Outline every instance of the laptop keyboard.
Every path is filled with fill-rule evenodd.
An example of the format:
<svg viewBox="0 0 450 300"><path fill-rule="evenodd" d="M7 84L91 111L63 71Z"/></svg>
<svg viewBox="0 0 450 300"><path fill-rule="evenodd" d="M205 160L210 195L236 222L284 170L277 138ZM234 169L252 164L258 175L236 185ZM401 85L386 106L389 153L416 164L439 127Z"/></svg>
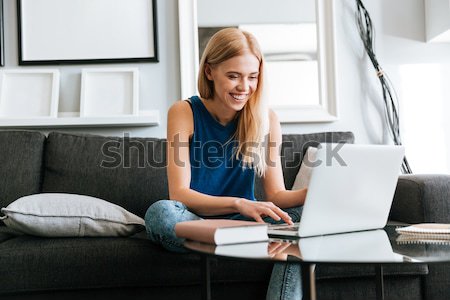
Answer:
<svg viewBox="0 0 450 300"><path fill-rule="evenodd" d="M294 231L298 231L300 223L295 223L291 225L284 224L278 225L271 225L270 228L276 230Z"/></svg>

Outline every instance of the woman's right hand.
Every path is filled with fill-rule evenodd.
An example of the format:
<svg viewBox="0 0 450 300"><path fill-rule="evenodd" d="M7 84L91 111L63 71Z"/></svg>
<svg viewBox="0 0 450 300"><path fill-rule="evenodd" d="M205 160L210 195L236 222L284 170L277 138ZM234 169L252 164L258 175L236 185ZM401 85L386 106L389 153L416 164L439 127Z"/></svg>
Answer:
<svg viewBox="0 0 450 300"><path fill-rule="evenodd" d="M235 203L237 209L240 214L252 218L258 222L264 222L263 219L264 217L268 216L277 221L282 220L288 224L293 224L291 217L288 214L271 202L257 201L253 201L245 199L238 199Z"/></svg>

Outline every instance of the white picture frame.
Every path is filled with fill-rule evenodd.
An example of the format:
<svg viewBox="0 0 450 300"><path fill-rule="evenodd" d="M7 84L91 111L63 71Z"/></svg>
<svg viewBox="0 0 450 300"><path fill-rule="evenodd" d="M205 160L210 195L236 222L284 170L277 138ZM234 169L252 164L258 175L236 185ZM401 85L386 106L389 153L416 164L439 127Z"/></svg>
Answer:
<svg viewBox="0 0 450 300"><path fill-rule="evenodd" d="M93 63L136 62L140 61L153 62L158 62L157 31L157 15L156 0L46 0L17 0L18 16L18 49L19 65L43 65Z"/></svg>
<svg viewBox="0 0 450 300"><path fill-rule="evenodd" d="M59 70L54 69L36 70L15 70L9 69L0 72L0 118L5 119L32 118L57 118L58 112L59 91L60 75Z"/></svg>
<svg viewBox="0 0 450 300"><path fill-rule="evenodd" d="M80 109L80 117L112 117L135 116L139 115L139 70L136 68L97 68L93 69L82 69L81 80Z"/></svg>
<svg viewBox="0 0 450 300"><path fill-rule="evenodd" d="M335 0L315 0L317 26L318 46L319 82L319 103L316 105L298 105L291 107L273 107L281 123L307 123L332 122L338 120L338 108L336 74L336 54L335 50L336 46L335 35ZM178 0L179 24L179 37L180 45L184 45L180 48L181 95L184 100L193 95L198 94L197 87L197 79L199 67L197 4L197 0Z"/></svg>

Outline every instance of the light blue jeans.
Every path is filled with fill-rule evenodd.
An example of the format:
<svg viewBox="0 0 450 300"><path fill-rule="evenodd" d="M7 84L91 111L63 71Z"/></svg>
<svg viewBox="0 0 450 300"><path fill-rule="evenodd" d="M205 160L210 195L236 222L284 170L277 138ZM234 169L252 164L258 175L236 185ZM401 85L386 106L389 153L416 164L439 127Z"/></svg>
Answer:
<svg viewBox="0 0 450 300"><path fill-rule="evenodd" d="M188 251L183 247L184 239L178 238L175 234L174 228L176 223L184 221L198 220L202 218L191 212L187 208L183 203L171 200L161 200L151 205L147 211L145 217L147 235L151 241L162 246L170 251L183 253ZM299 264L293 264L275 263L272 272L266 298L268 300L282 300L301 299L302 292L301 283L301 270ZM300 221L302 211L302 207L284 209L291 217L294 223ZM231 219L242 220L253 220L239 214L226 216ZM263 219L268 223L281 223L284 221L276 221L269 217Z"/></svg>

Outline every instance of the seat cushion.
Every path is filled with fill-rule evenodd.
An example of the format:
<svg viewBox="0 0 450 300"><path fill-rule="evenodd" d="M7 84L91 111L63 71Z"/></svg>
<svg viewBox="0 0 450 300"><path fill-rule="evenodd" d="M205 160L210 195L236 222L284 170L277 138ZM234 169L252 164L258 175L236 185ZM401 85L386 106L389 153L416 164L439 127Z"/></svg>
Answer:
<svg viewBox="0 0 450 300"><path fill-rule="evenodd" d="M155 201L168 198L168 193L165 157L165 140L154 138L104 137L100 136L51 132L48 137L46 144L45 163L45 176L42 189L43 192L56 192L86 195L100 198L118 205L143 218L147 209Z"/></svg>
<svg viewBox="0 0 450 300"><path fill-rule="evenodd" d="M91 288L128 287L182 286L200 285L200 260L198 255L193 253L181 254L169 252L159 246L152 244L142 233L130 238L54 238L50 239L23 235L14 236L8 228L1 227L0 234L0 293L12 293L48 290L85 289ZM212 260L212 281L242 282L267 281L271 271L271 264L223 260ZM252 270L252 272L243 272L243 270Z"/></svg>
<svg viewBox="0 0 450 300"><path fill-rule="evenodd" d="M374 277L366 277L364 278L347 278L324 280L319 280L316 285L317 293L317 299L335 299L368 300L376 300L376 286ZM448 298L423 298L422 296L426 290L422 283L423 279L420 275L412 276L384 276L384 299L397 300L408 300L439 299L443 300Z"/></svg>
<svg viewBox="0 0 450 300"><path fill-rule="evenodd" d="M0 131L0 199L0 207L5 207L20 197L32 194L39 192L42 178L42 171L45 135L38 132L26 131Z"/></svg>
<svg viewBox="0 0 450 300"><path fill-rule="evenodd" d="M198 255L193 253L181 254L169 252L147 240L142 233L130 238L56 238L50 239L16 234L6 227L1 227L0 232L0 294L38 291L101 288L179 286L200 285L200 260ZM213 259L211 263L212 272L211 277L213 282L259 282L268 283L272 267L272 263L227 259ZM352 278L374 276L374 267L353 265L347 266L333 266L319 265L317 269L317 280L347 277ZM413 275L426 273L426 266L409 265L386 269L386 275Z"/></svg>
<svg viewBox="0 0 450 300"><path fill-rule="evenodd" d="M134 287L187 286L200 284L200 260L198 255L193 253L180 254L170 252L150 242L142 232L131 237L101 238L42 238L18 234L7 227L0 227L0 293L12 293L51 290ZM268 283L273 263L221 258L213 258L211 264L211 277L213 282L237 283L256 282ZM316 270L318 280L348 277L353 278L374 276L373 266L355 265L319 265ZM406 265L408 266L386 267L385 275L395 275L414 276L426 274L426 265Z"/></svg>
<svg viewBox="0 0 450 300"><path fill-rule="evenodd" d="M346 265L338 264L321 264L316 267L316 277L318 280L329 279L348 278L371 277L375 277L376 273L375 270L375 266L362 264L350 264ZM424 275L428 274L428 266L425 264L407 264L403 265L389 264L383 265L383 272L385 276L401 276Z"/></svg>

